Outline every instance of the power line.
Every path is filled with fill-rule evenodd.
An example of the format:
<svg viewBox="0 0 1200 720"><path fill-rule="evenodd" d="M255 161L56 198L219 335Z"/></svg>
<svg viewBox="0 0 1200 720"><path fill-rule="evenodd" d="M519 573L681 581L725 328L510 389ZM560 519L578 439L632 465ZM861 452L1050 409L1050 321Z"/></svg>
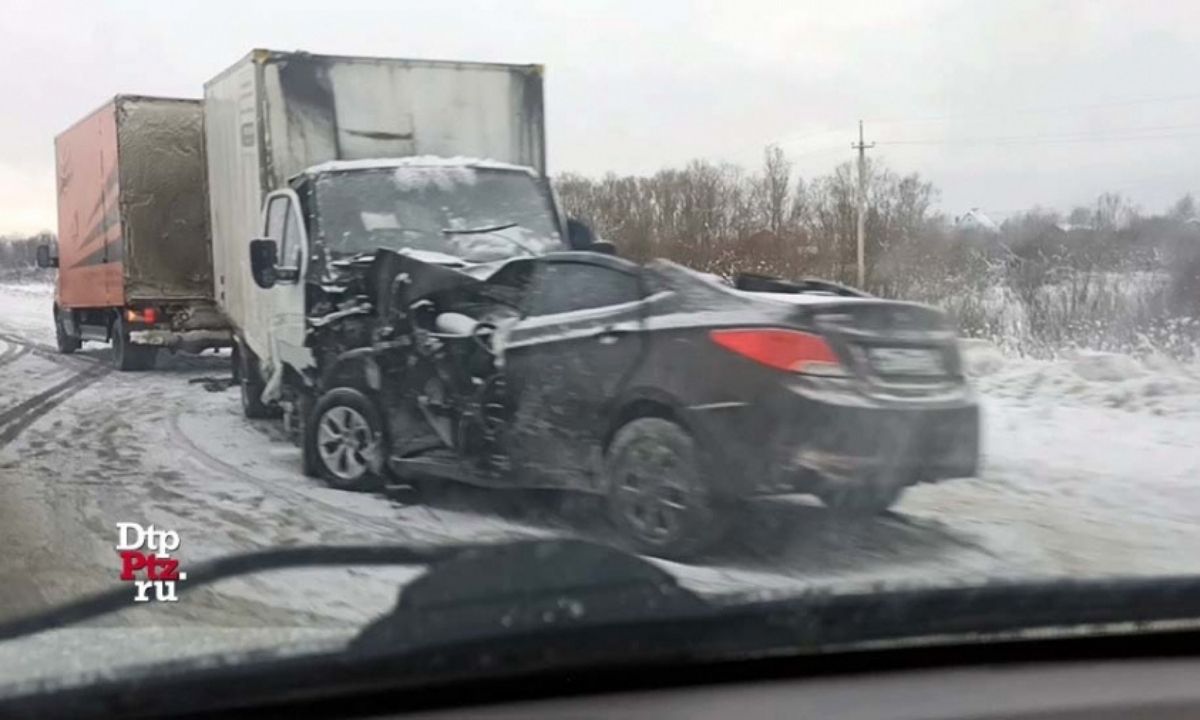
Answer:
<svg viewBox="0 0 1200 720"><path fill-rule="evenodd" d="M999 115L1010 116L1050 115L1071 113L1088 110L1162 103L1200 101L1200 92L1176 95L1123 99L1071 105L1019 109L1005 108L981 109L965 112L919 118L873 118L874 122L886 124L916 124L941 122L947 120L977 118L983 115L994 117Z"/></svg>
<svg viewBox="0 0 1200 720"><path fill-rule="evenodd" d="M1200 92L1173 95L1118 99L1081 104L1034 108L1013 109L1009 108L984 109L923 118L872 118L877 124L912 125L957 119L974 118L986 115L993 119L997 118L1071 113L1086 110L1163 103L1173 103L1191 101L1200 101ZM820 130L779 136L761 143L761 147L776 145L782 146L801 143L807 140L842 132L838 127L829 126ZM951 140L901 140L897 141L884 141L879 144L894 145L923 145L946 144ZM837 146L822 144L822 147L795 153L788 153L792 157L822 154L835 150ZM999 142L992 138L957 139L952 142L991 144ZM1174 139L1174 136L1145 138L1148 139ZM748 144L737 147L738 152L752 146ZM1174 128L1200 127L1200 126L1167 126ZM1096 141L1106 141L1106 137Z"/></svg>
<svg viewBox="0 0 1200 720"><path fill-rule="evenodd" d="M866 171L865 151L875 146L874 142L866 144L864 140L863 122L859 119L858 128L858 143L851 143L851 148L858 151L858 191L856 235L857 239L857 273L858 287L865 288L865 237L866 187L865 171Z"/></svg>
<svg viewBox="0 0 1200 720"><path fill-rule="evenodd" d="M1119 142L1145 140L1186 138L1200 135L1200 124L1188 124L1184 125L1150 126L1135 128L1127 128L1116 131L1053 133L1013 136L973 137L929 139L908 139L880 141L880 145L1001 145L1046 144L1082 142ZM1173 132L1182 130L1196 130L1199 132Z"/></svg>

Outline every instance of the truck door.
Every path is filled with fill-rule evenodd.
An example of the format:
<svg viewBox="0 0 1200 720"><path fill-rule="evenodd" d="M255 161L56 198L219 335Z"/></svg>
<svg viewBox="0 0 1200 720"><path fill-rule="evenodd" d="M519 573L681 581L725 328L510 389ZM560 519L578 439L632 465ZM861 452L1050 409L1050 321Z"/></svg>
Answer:
<svg viewBox="0 0 1200 720"><path fill-rule="evenodd" d="M305 319L305 275L308 259L308 244L298 198L293 190L275 191L268 196L264 215L265 236L276 241L278 248L278 281L268 292L269 338L272 357L272 373L279 372L282 363L299 370L304 369L314 364L311 352L304 344L306 332Z"/></svg>

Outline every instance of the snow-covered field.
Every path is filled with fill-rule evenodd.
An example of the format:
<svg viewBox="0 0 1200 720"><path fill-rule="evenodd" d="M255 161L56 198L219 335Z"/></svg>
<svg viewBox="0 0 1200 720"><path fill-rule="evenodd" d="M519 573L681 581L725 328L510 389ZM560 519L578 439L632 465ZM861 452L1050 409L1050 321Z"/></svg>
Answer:
<svg viewBox="0 0 1200 720"><path fill-rule="evenodd" d="M579 532L579 527L533 503L470 490L431 505L404 505L380 495L334 491L300 474L298 453L273 422L249 422L241 416L237 393L219 382L229 374L227 356L165 357L153 373L108 373L108 348L90 344L74 357L54 354L49 285L0 285L0 533L8 548L0 568L0 615L11 616L113 585L117 574L115 523L133 520L179 531L183 565L230 552L307 543L409 542L431 543ZM853 587L887 582L947 584L1030 575L1095 575L1200 572L1200 471L1200 368L1162 360L1082 352L1053 362L1011 358L985 342L966 342L963 347L984 406L984 466L979 478L913 488L890 517L853 524L836 521L803 500L769 502L720 554L702 565L663 564L691 587L712 595L762 595L815 587ZM270 644L308 632L342 634L395 603L397 587L415 569L352 569L278 572L201 589L178 603L135 608L96 624L126 628L217 628L243 645ZM7 668L0 643L0 676Z"/></svg>

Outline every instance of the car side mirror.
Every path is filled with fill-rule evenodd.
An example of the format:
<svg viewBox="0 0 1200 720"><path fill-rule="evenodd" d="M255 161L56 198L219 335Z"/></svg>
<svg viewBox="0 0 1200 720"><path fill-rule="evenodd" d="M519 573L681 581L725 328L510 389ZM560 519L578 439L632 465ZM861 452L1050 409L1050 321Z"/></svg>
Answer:
<svg viewBox="0 0 1200 720"><path fill-rule="evenodd" d="M38 268L57 268L59 264L57 257L51 255L51 249L48 244L38 245L35 251L35 261Z"/></svg>
<svg viewBox="0 0 1200 720"><path fill-rule="evenodd" d="M249 247L251 271L256 285L263 289L270 289L275 285L278 279L277 268L277 245L274 240L266 238L259 238L251 241Z"/></svg>
<svg viewBox="0 0 1200 720"><path fill-rule="evenodd" d="M571 217L567 222L567 236L568 244L571 250L582 251L590 250L596 242L596 237L592 228L585 223Z"/></svg>
<svg viewBox="0 0 1200 720"><path fill-rule="evenodd" d="M606 240L597 240L587 249L590 251L617 257L618 253L617 248L615 244Z"/></svg>

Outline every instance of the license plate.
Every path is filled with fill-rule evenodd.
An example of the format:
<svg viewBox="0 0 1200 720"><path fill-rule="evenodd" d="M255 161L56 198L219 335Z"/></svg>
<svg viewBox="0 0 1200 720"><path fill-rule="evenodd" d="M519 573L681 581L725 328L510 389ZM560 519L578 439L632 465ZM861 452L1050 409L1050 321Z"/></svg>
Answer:
<svg viewBox="0 0 1200 720"><path fill-rule="evenodd" d="M941 350L922 348L892 348L868 348L868 357L873 368L877 373L886 375L935 376L945 374L945 369Z"/></svg>

